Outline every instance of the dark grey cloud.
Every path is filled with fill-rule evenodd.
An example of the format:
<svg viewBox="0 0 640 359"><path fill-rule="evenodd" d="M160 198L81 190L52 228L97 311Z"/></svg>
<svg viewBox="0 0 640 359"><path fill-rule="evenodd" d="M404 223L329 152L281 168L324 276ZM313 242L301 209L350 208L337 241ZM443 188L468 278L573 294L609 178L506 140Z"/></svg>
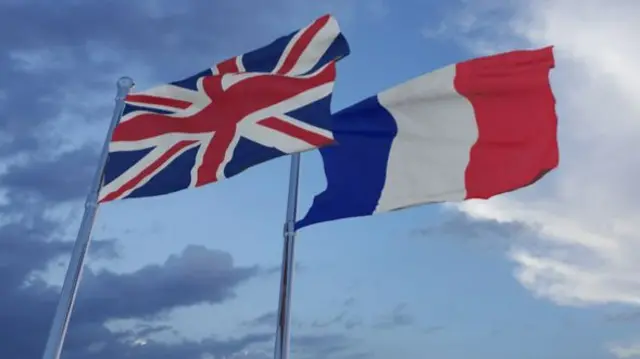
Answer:
<svg viewBox="0 0 640 359"><path fill-rule="evenodd" d="M104 326L107 320L119 318L151 318L171 309L202 303L221 303L233 297L235 286L257 274L257 268L247 268L234 266L228 253L192 246L186 248L181 255L171 257L162 265L147 266L133 273L117 274L105 271L96 274L90 270L85 271L65 350L71 358L103 358L106 352L121 351L125 358L127 352L145 354L155 347L135 348L125 342L134 337L145 337L155 332L166 330L165 327L150 326L133 332L113 333ZM41 353L58 296L58 289L48 285L38 278L27 280L30 273L18 266L10 266L0 271L5 292L0 298L0 357L37 358ZM51 260L56 254L62 255L67 244L53 248L47 243L41 242L42 246L36 251L48 253L46 257ZM31 260L28 255L22 261L33 263L31 269L43 266L42 257ZM188 348L193 351L198 347L194 341L175 347L182 353ZM3 278L14 277L11 288L6 286ZM18 276L12 272L15 268L23 274L22 281L15 280ZM204 349L212 346L213 342L205 341L199 344ZM102 343L103 350L95 349L96 343ZM168 350L165 344L156 343L163 350ZM4 253L5 242L1 240L0 244ZM222 342L214 342L220 346ZM208 260L208 266L203 265Z"/></svg>
<svg viewBox="0 0 640 359"><path fill-rule="evenodd" d="M32 206L21 201L24 197L20 196L21 192L17 191L10 197L8 203L0 207L0 217L4 223L0 225L0 282L0 293L10 293L19 286L35 272L46 270L50 264L61 257L71 253L72 243L61 238L61 225L47 217L43 207ZM112 258L116 253L114 240L95 240L91 249L91 254L95 257Z"/></svg>
<svg viewBox="0 0 640 359"><path fill-rule="evenodd" d="M445 214L440 222L414 230L411 235L414 239L427 240L439 240L454 241L461 244L460 248L475 251L490 251L502 254L516 248L525 248L530 255L546 256L551 252L570 250L574 258L579 258L580 265L590 265L597 266L602 264L600 253L592 251L586 247L575 246L569 243L559 243L558 241L550 240L538 225L516 221L508 222L501 222L494 220L472 218L464 213L451 211Z"/></svg>
<svg viewBox="0 0 640 359"><path fill-rule="evenodd" d="M323 320L317 320L312 322L310 326L317 328L323 328L331 326L335 324L341 323L345 321L348 313L346 311L342 311L333 317L327 320L321 321Z"/></svg>
<svg viewBox="0 0 640 359"><path fill-rule="evenodd" d="M53 156L42 154L30 157L28 161L17 163L9 166L5 175L0 178L0 186L13 193L18 192L25 196L37 197L34 200L39 200L56 203L64 202L84 198L88 192L91 179L95 171L98 155L95 149L89 146L84 146Z"/></svg>
<svg viewBox="0 0 640 359"><path fill-rule="evenodd" d="M334 315L325 318L313 320L309 323L303 323L299 322L297 323L299 328L308 328L314 330L341 329L350 330L364 325L364 321L359 316L354 316L351 310L356 301L354 297L348 297L343 303L342 309Z"/></svg>
<svg viewBox="0 0 640 359"><path fill-rule="evenodd" d="M640 311L636 310L627 310L613 313L609 313L605 315L604 320L611 323L636 323L640 321Z"/></svg>
<svg viewBox="0 0 640 359"><path fill-rule="evenodd" d="M445 326L441 325L432 325L434 326L430 326L423 329L422 332L426 334L434 334L443 331L445 328Z"/></svg>
<svg viewBox="0 0 640 359"><path fill-rule="evenodd" d="M348 308L352 307L355 303L356 301L354 297L350 296L351 297L346 298L344 302L344 306Z"/></svg>
<svg viewBox="0 0 640 359"><path fill-rule="evenodd" d="M272 334L265 333L263 334L253 334L225 340L218 340L211 338L199 341L185 340L179 343L170 344L153 340L139 341L130 337L124 340L119 340L94 342L87 346L72 352L68 357L75 358L110 359L117 358L135 358L198 359L207 354L217 357L243 357L242 352L251 346L266 343L272 341Z"/></svg>
<svg viewBox="0 0 640 359"><path fill-rule="evenodd" d="M292 356L295 355L307 358L311 357L316 359L331 358L348 354L355 344L355 340L342 334L324 334L322 335L301 335L292 337Z"/></svg>
<svg viewBox="0 0 640 359"><path fill-rule="evenodd" d="M503 251L507 249L516 242L540 238L537 229L522 223L516 222L503 223L492 220L480 220L468 217L466 214L452 211L443 215L441 221L412 231L411 237L427 240L445 240L449 241L454 240L474 250L489 250L493 251L498 250Z"/></svg>
<svg viewBox="0 0 640 359"><path fill-rule="evenodd" d="M138 324L134 329L135 335L138 337L145 338L151 335L164 332L171 332L174 334L178 334L171 326L167 325L156 325L142 324Z"/></svg>
<svg viewBox="0 0 640 359"><path fill-rule="evenodd" d="M259 316L251 320L244 323L243 322L244 326L253 327L265 326L266 327L275 328L277 321L277 311L270 311Z"/></svg>
<svg viewBox="0 0 640 359"><path fill-rule="evenodd" d="M282 265L276 265L265 268L262 272L263 276L281 275L281 271ZM303 273L308 270L308 267L297 261L295 262L294 263L294 270L296 274L300 274Z"/></svg>
<svg viewBox="0 0 640 359"><path fill-rule="evenodd" d="M393 329L399 327L403 327L410 326L414 325L415 321L414 317L409 313L407 311L407 307L406 303L401 303L396 306L391 312L380 319L374 326L375 328L380 329L386 330Z"/></svg>
<svg viewBox="0 0 640 359"><path fill-rule="evenodd" d="M400 328L411 328L411 329L422 333L428 335L439 333L445 329L445 325L436 325L422 326L410 312L406 303L400 303L389 313L380 317L378 320L373 323L372 327L375 329L387 331L388 330L392 330Z"/></svg>
<svg viewBox="0 0 640 359"><path fill-rule="evenodd" d="M361 345L360 340L341 334L337 334L325 331L320 335L300 335L292 337L292 356L308 359L327 359L331 358L350 359L354 359L369 358L373 357L373 353L368 351L358 350Z"/></svg>
<svg viewBox="0 0 640 359"><path fill-rule="evenodd" d="M79 296L79 302L77 306L77 315L88 320L101 321L118 318L123 319L153 317L164 311L181 306L186 306L204 303L220 303L235 297L234 288L243 282L255 276L258 272L258 267L235 267L231 255L225 252L212 250L199 246L189 246L179 255L171 255L163 265L148 265L133 273L119 274L107 271L96 273L89 271L83 275L83 289Z"/></svg>
<svg viewBox="0 0 640 359"><path fill-rule="evenodd" d="M343 310L334 316L323 319L319 319L309 322L305 322L292 318L291 323L292 328L304 330L318 330L322 332L326 331L328 329L343 329L350 330L364 325L364 321L360 318L351 316L347 310ZM269 328L275 330L277 321L277 311L270 311L259 316L251 320L241 323L248 328Z"/></svg>
<svg viewBox="0 0 640 359"><path fill-rule="evenodd" d="M360 318L350 318L344 321L344 328L348 330L355 329L353 328L361 327L363 324L363 320Z"/></svg>
<svg viewBox="0 0 640 359"><path fill-rule="evenodd" d="M497 221L483 220L475 220L470 218L463 213L453 212L445 216L443 221L437 224L413 231L415 235L427 237L440 238L446 236L461 237L462 239L473 240L491 238L509 238L526 233L529 229L525 225L518 223L498 223Z"/></svg>

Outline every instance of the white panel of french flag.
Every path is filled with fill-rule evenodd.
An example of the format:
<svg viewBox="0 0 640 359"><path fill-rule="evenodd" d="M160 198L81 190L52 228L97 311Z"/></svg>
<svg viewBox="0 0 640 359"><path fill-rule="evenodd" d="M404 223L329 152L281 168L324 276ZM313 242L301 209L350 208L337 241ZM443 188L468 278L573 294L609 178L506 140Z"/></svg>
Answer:
<svg viewBox="0 0 640 359"><path fill-rule="evenodd" d="M484 199L530 185L556 167L559 161L555 101L549 80L549 72L554 66L553 48L549 47L543 49L514 51L470 60L445 67L418 77L362 101L334 114L334 134L337 144L320 149L327 178L327 189L316 197L307 215L297 224L298 228L321 222L344 218L364 216L429 203L458 201L474 198Z"/></svg>

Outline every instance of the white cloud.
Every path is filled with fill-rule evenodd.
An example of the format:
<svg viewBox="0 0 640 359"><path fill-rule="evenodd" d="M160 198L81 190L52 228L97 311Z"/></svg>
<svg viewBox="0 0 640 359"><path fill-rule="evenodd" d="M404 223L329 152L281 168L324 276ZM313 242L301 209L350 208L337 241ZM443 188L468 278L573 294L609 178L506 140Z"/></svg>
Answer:
<svg viewBox="0 0 640 359"><path fill-rule="evenodd" d="M565 305L583 305L609 303L640 304L640 172L640 43L637 38L640 33L640 0L603 1L599 0L537 0L508 2L475 0L465 2L464 9L434 28L423 30L427 36L454 38L479 53L504 50L515 47L537 47L554 44L557 64L551 77L558 104L561 156L560 168L533 187L487 201L470 201L458 207L472 217L507 222L516 221L531 225L541 232L544 243L516 242L508 254L517 265L516 278L527 288L537 295Z"/></svg>
<svg viewBox="0 0 640 359"><path fill-rule="evenodd" d="M640 358L640 343L634 343L630 344L613 344L609 346L609 351L616 357L621 359Z"/></svg>

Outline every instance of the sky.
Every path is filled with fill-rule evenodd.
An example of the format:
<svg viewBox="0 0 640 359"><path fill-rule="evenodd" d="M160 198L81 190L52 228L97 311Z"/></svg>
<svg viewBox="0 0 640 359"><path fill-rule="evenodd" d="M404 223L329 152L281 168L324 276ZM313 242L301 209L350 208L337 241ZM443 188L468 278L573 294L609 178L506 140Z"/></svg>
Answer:
<svg viewBox="0 0 640 359"><path fill-rule="evenodd" d="M292 357L304 359L468 358L523 359L585 359L640 358L640 207L638 203L640 106L634 97L640 90L639 2L632 0L354 0L188 1L150 0L72 1L0 0L0 359L40 358L83 209L83 204L111 114L117 78L128 74L140 90L191 75L218 61L249 51L303 26L327 12L336 16L353 52L340 62L332 107L335 111L403 81L452 63L497 52L554 45L557 63L551 78L557 101L561 166L533 186L489 200L426 206L364 218L343 220L305 228L298 235L292 311ZM260 359L272 357L288 176L288 158L279 158L216 184L160 197L113 202L100 207L91 248L63 353L64 359L223 359ZM318 151L303 154L299 207L302 215L325 184Z"/></svg>

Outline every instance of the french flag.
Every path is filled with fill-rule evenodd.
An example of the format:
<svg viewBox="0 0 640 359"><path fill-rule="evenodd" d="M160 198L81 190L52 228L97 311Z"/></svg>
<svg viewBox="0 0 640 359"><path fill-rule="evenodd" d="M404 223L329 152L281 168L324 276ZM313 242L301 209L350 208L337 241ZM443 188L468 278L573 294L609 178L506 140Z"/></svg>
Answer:
<svg viewBox="0 0 640 359"><path fill-rule="evenodd" d="M474 59L448 66L413 79L362 101L333 115L336 145L320 148L327 180L327 189L316 196L306 216L295 225L298 229L312 224L345 218L365 216L428 203L462 201L468 199L485 199L530 185L558 166L557 121L554 96L549 81L549 72L554 66L553 48L515 51Z"/></svg>

